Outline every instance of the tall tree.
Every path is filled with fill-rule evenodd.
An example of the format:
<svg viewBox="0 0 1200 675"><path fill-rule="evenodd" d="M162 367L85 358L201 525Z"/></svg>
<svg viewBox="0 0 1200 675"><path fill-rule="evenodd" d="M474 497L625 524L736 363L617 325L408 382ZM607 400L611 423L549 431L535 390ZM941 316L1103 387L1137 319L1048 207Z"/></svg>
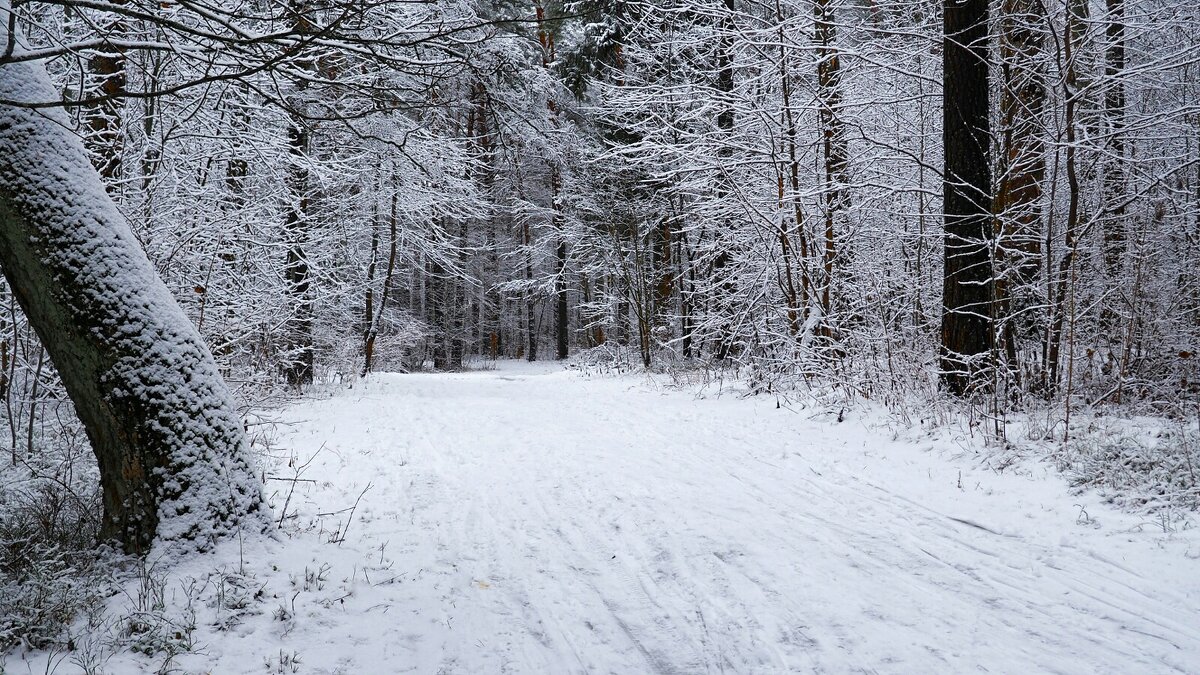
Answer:
<svg viewBox="0 0 1200 675"><path fill-rule="evenodd" d="M1030 286L1035 283L1042 265L1042 198L1046 172L1045 110L1047 93L1046 86L1045 16L1041 4L1032 0L1004 0L1000 22L1001 71L1003 79L1000 94L999 138L1000 166L995 207L999 224L996 258L998 264L996 289L998 317L1004 323L999 335L1009 356L1010 366L1016 361L1018 327L1031 327L1032 321L1028 317Z"/></svg>
<svg viewBox="0 0 1200 675"><path fill-rule="evenodd" d="M284 367L284 374L288 384L298 387L311 383L314 377L315 357L313 342L313 303L308 256L306 250L310 227L309 171L310 135L306 118L308 79L303 76L296 78L288 132L288 144L291 160L288 169L288 205L285 223L286 243L284 274L292 307L287 327L288 360ZM305 0L291 0L288 5L294 32L303 39L314 32L313 7ZM315 70L314 64L301 61L302 70Z"/></svg>
<svg viewBox="0 0 1200 675"><path fill-rule="evenodd" d="M569 354L569 315L568 292L566 284L567 243L565 238L561 200L562 182L562 167L559 159L555 158L550 161L549 173L552 228L556 234L554 278L556 357L564 360ZM549 72L556 62L555 37L548 24L545 8L540 2L536 7L536 18L538 39L541 50L543 69ZM554 96L547 97L547 106L551 118L552 128L557 129L559 123L558 104Z"/></svg>
<svg viewBox="0 0 1200 675"><path fill-rule="evenodd" d="M943 307L941 335L941 376L944 387L955 394L968 393L992 348L993 263L989 247L992 236L988 53L988 0L945 0L943 7L943 129L944 163L943 177L944 247Z"/></svg>
<svg viewBox="0 0 1200 675"><path fill-rule="evenodd" d="M1121 257L1126 246L1126 196L1125 192L1126 150L1125 134L1126 118L1126 90L1124 81L1126 62L1126 33L1125 0L1106 0L1107 15L1105 29L1107 41L1105 53L1105 86L1104 109L1108 124L1109 158L1105 164L1103 190L1105 215L1104 236L1104 259L1108 273L1113 276L1119 272Z"/></svg>
<svg viewBox="0 0 1200 675"><path fill-rule="evenodd" d="M841 109L843 95L840 54L836 44L836 17L832 0L814 0L815 44L816 42L819 119L821 129L824 176L824 197L822 206L824 213L824 246L822 256L823 279L820 290L820 301L822 317L822 333L826 338L832 335L830 323L833 303L834 267L838 256L836 222L844 217L849 205L849 183L848 176L849 152L845 126Z"/></svg>
<svg viewBox="0 0 1200 675"><path fill-rule="evenodd" d="M733 134L735 119L733 94L735 89L734 16L736 9L735 0L722 0L717 27L716 90L718 94L718 112L716 118L716 127L723 137L718 152L719 157L726 161L733 155ZM726 219L716 236L720 248L712 262L713 274L720 278L722 293L730 300L737 290L728 267L732 260L730 252L734 239L732 231L734 227L733 219ZM726 318L716 349L716 357L722 361L730 355L734 340L732 323ZM718 198L726 198L731 191L728 175L723 172L728 168L722 166L723 175L718 178Z"/></svg>
<svg viewBox="0 0 1200 675"><path fill-rule="evenodd" d="M127 81L125 50L120 44L127 22L120 16L108 19L105 25L96 27L103 40L100 47L92 52L87 63L91 87L84 92L84 96L99 99L85 107L86 137L94 166L111 187L120 173L122 154L122 126L121 107Z"/></svg>
<svg viewBox="0 0 1200 675"><path fill-rule="evenodd" d="M1060 83L1064 100L1063 124L1064 128L1064 160L1067 179L1067 210L1064 231L1065 252L1059 262L1059 268L1053 283L1054 290L1051 300L1051 319L1046 341L1046 392L1051 395L1060 384L1064 332L1068 324L1074 324L1076 261L1084 222L1079 140L1080 108L1087 90L1081 72L1081 41L1086 34L1088 10L1086 0L1071 0L1067 6L1067 14L1062 36L1063 70ZM1069 371L1074 360L1068 343L1066 357ZM1066 383L1069 390L1072 383L1069 372Z"/></svg>

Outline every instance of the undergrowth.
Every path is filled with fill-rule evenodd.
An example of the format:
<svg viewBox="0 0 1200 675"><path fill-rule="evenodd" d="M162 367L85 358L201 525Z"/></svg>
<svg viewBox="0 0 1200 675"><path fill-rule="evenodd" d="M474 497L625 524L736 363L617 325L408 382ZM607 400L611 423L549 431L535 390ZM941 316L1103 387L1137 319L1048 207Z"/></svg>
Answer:
<svg viewBox="0 0 1200 675"><path fill-rule="evenodd" d="M114 570L120 565L122 557L96 544L102 511L99 485L94 463L83 460L65 438L59 446L22 458L0 469L0 654L18 647L37 649L73 647L70 626L79 615L93 619L101 612L105 599L115 591Z"/></svg>
<svg viewBox="0 0 1200 675"><path fill-rule="evenodd" d="M1200 429L1193 428L1185 421L1174 421L1158 418L1115 419L1106 417L1090 419L1074 431L1074 437L1053 447L1051 459L1076 488L1094 490L1107 501L1124 509L1148 513L1195 511L1200 507Z"/></svg>

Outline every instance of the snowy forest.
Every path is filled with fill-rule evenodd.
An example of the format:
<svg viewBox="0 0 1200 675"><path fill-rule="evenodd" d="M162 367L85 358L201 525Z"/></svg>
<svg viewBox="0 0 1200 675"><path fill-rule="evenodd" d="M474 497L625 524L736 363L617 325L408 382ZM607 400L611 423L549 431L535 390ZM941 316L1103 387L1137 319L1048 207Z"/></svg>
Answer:
<svg viewBox="0 0 1200 675"><path fill-rule="evenodd" d="M0 0L0 465L0 672L549 673L1029 672L1200 673L1200 466L1200 6L1179 0Z"/></svg>

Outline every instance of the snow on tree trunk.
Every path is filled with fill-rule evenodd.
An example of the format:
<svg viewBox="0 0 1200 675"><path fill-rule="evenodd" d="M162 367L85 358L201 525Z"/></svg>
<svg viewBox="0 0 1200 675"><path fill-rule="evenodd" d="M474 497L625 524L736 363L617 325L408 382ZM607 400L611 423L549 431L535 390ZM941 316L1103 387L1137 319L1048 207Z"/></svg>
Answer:
<svg viewBox="0 0 1200 675"><path fill-rule="evenodd" d="M125 220L109 197L61 109L0 108L0 248L0 263L18 301L47 348L88 435L99 462L105 506L102 536L117 540L129 552L144 553L154 540L185 543L187 548L205 549L221 536L239 528L260 531L269 526L259 487L249 460L245 435L230 395L205 344L150 264ZM42 66L33 61L0 65L0 99L40 102L54 102L58 96Z"/></svg>

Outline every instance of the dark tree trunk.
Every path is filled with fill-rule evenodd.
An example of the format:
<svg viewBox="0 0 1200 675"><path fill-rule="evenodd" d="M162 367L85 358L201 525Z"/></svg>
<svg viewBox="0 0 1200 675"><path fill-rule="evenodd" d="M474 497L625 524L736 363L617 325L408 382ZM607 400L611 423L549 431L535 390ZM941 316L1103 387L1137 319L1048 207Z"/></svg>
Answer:
<svg viewBox="0 0 1200 675"><path fill-rule="evenodd" d="M456 277L446 280L453 292L447 293L447 300L452 302L453 319L450 326L450 367L454 370L462 370L468 345L467 334L469 329L468 324L468 305L466 284L463 279ZM467 267L468 225L464 218L460 224L458 242L459 253L458 258L459 269L465 271Z"/></svg>
<svg viewBox="0 0 1200 675"><path fill-rule="evenodd" d="M952 393L963 394L971 389L993 345L992 325L993 275L989 244L992 237L991 182L989 162L988 11L988 0L946 0L944 4L944 38L943 47L944 80L943 119L944 167L944 216L945 220L941 374L943 386Z"/></svg>
<svg viewBox="0 0 1200 675"><path fill-rule="evenodd" d="M485 231L486 266L490 280L498 279L500 274L499 237L499 215L494 211L496 177L497 173L495 148L489 120L492 114L491 99L487 89L480 81L474 85L474 102L477 107L475 136L483 168L480 178L481 188L488 202ZM503 351L505 346L503 338L503 310L504 301L497 286L493 284L484 289L479 310L481 318L481 338L480 351L495 360Z"/></svg>
<svg viewBox="0 0 1200 675"><path fill-rule="evenodd" d="M1125 151L1126 97L1123 79L1126 61L1125 14L1125 0L1106 0L1108 13L1106 29L1107 45L1105 61L1105 97L1104 106L1110 129L1110 155L1104 173L1105 226L1104 233L1104 262L1110 277L1116 277L1119 273L1126 242L1125 222L1126 218Z"/></svg>
<svg viewBox="0 0 1200 675"><path fill-rule="evenodd" d="M528 361L533 362L537 360L538 337L535 316L535 304L532 287L533 279L533 267L531 229L527 219L523 224L523 241L525 248L525 279L527 286L524 292L527 334L527 350L526 357Z"/></svg>
<svg viewBox="0 0 1200 675"><path fill-rule="evenodd" d="M447 328L447 310L448 300L446 288L445 270L437 259L431 259L426 268L426 306L428 310L427 320L434 329L433 348L432 352L433 368L440 371L447 370L450 364L450 338Z"/></svg>
<svg viewBox="0 0 1200 675"><path fill-rule="evenodd" d="M565 238L560 200L561 182L561 167L552 160L549 177L552 218L552 225L557 237L555 264L555 321L556 355L559 360L567 358L569 354L569 316L568 293L566 282L567 244ZM547 29L545 8L539 3L536 7L536 19L539 41L542 51L542 65L544 69L550 70L556 60L554 34ZM547 99L547 107L550 113L552 123L557 127L558 111L556 99L552 96Z"/></svg>
<svg viewBox="0 0 1200 675"><path fill-rule="evenodd" d="M1001 220L999 254L1011 262L1015 281L1023 284L1034 283L1041 267L1041 249L1042 189L1046 172L1044 125L1043 117L1046 101L1044 31L1040 4L1034 0L1004 0L1001 34L1002 66L1004 77L1000 100L1000 142L1003 170L999 180L995 209Z"/></svg>
<svg viewBox="0 0 1200 675"><path fill-rule="evenodd" d="M679 280L681 349L683 357L688 358L693 357L693 339L694 327L692 317L693 290L695 286L695 268L692 262L692 254L685 235L677 239L679 253L677 257L680 263Z"/></svg>
<svg viewBox="0 0 1200 675"><path fill-rule="evenodd" d="M653 255L655 272L654 314L656 327L668 328L671 313L676 271L673 259L673 238L672 226L675 216L669 212L662 219L656 233Z"/></svg>
<svg viewBox="0 0 1200 675"><path fill-rule="evenodd" d="M832 338L832 328L834 269L838 254L836 224L849 208L848 181L849 152L845 124L841 114L842 98L840 58L835 42L836 34L834 11L830 0L817 0L814 4L815 18L815 41L817 48L818 95L825 179L823 206L824 212L824 237L822 257L823 278L820 290L821 318L821 336Z"/></svg>
<svg viewBox="0 0 1200 675"><path fill-rule="evenodd" d="M614 321L616 328L616 339L618 344L622 346L628 346L632 332L631 319L631 309L627 294L630 292L629 285L625 280L617 279L610 283L610 288L617 288L621 294L616 304Z"/></svg>
<svg viewBox="0 0 1200 675"><path fill-rule="evenodd" d="M789 327L793 335L799 338L805 316L809 309L810 283L808 272L808 248L801 199L799 159L797 149L798 129L792 105L792 79L790 73L789 55L784 28L784 17L780 1L776 0L775 7L779 48L781 91L784 113L784 128L788 152L787 160L790 195L786 195L792 220L790 233L786 219L781 219L779 234L780 246L785 268L785 291L788 308ZM786 202L782 180L779 186L779 199L782 210ZM800 241L798 261L792 241L793 233ZM801 278L798 289L793 272L793 260Z"/></svg>
<svg viewBox="0 0 1200 675"><path fill-rule="evenodd" d="M290 202L285 224L287 247L284 270L284 276L292 303L291 314L287 328L287 347L290 353L288 362L283 369L288 385L299 387L313 382L314 360L312 332L313 308L306 248L309 232L308 170L304 166L308 153L308 133L303 120L295 119L289 130L289 145L293 163L289 177Z"/></svg>
<svg viewBox="0 0 1200 675"><path fill-rule="evenodd" d="M717 154L724 159L732 157L731 137L735 121L733 105L733 93L735 85L733 42L733 16L735 9L735 0L724 0L724 12L720 22L720 42L717 58L717 89L721 96L719 112L716 119L716 125L723 137ZM722 243L712 265L712 272L721 282L721 295L726 298L732 298L736 292L736 284L729 278L728 267L731 261L730 250L732 242L731 231L733 223L727 219L718 233L717 240ZM718 360L727 359L733 346L733 328L727 317L716 346L716 356ZM725 177L721 175L718 179L717 197L723 201L730 191Z"/></svg>
<svg viewBox="0 0 1200 675"><path fill-rule="evenodd" d="M126 90L126 60L123 48L105 42L100 48L94 51L88 60L88 74L93 80L94 90L83 93L85 97L97 97L103 99L86 108L85 120L88 131L87 142L93 165L107 182L105 187L112 188L113 180L120 176L122 159L122 126L121 113L122 97ZM98 33L106 37L121 37L125 30L124 20L116 20L105 26L98 27ZM124 4L123 0L117 0L117 4Z"/></svg>
<svg viewBox="0 0 1200 675"><path fill-rule="evenodd" d="M1017 376L1017 343L1020 336L1033 336L1036 326L1031 305L1031 287L1038 283L1042 264L1043 213L1042 196L1046 173L1044 117L1046 98L1045 70L1046 66L1044 17L1042 5L1034 0L1003 0L1000 39L1003 81L1000 93L999 141L1001 169L994 206L999 226L997 247L996 316L1010 374Z"/></svg>
<svg viewBox="0 0 1200 675"><path fill-rule="evenodd" d="M314 311L306 247L310 234L310 190L307 163L310 150L308 123L301 114L305 104L307 84L306 79L298 78L296 85L297 92L292 103L293 112L288 131L288 141L291 164L288 178L289 202L285 225L287 250L284 268L284 276L292 303L290 319L287 323L286 344L290 358L284 368L285 379L290 386L299 387L311 383L314 376L313 319ZM312 32L312 23L307 14L312 8L303 0L293 0L290 5L296 32L303 35Z"/></svg>
<svg viewBox="0 0 1200 675"><path fill-rule="evenodd" d="M733 29L732 16L735 10L734 0L724 0L725 12L720 21L721 33L717 69L717 90L725 97L720 102L721 108L716 120L718 128L724 131L732 130L734 123L734 112L730 98L734 88L733 38L732 33Z"/></svg>
<svg viewBox="0 0 1200 675"><path fill-rule="evenodd" d="M361 375L364 376L373 370L374 362L375 346L378 335L378 330L389 300L393 294L393 286L398 250L398 195L393 181L389 219L389 248L387 264L377 306L372 314L374 269L376 264L376 249L378 242L378 229L374 231L372 237L372 260L368 281L369 287L367 299L367 318L369 322L364 343L364 365Z"/></svg>
<svg viewBox="0 0 1200 675"><path fill-rule="evenodd" d="M378 259L379 239L379 220L374 203L371 221L371 251L367 269L364 309L364 341L363 345L364 363L361 375L365 376L371 369L373 357L375 337L374 317L375 313L375 278Z"/></svg>
<svg viewBox="0 0 1200 675"><path fill-rule="evenodd" d="M1066 66L1063 80L1065 141L1065 160L1068 183L1068 211L1064 234L1065 252L1059 264L1058 277L1053 280L1055 289L1052 295L1052 316L1045 349L1048 378L1045 388L1048 397L1057 390L1061 379L1060 364L1063 338L1073 286L1072 281L1073 268L1078 247L1079 231L1081 220L1081 190L1076 143L1078 108L1081 91L1075 39L1082 31L1081 25L1086 21L1086 2L1072 2L1068 6L1067 24L1064 29L1063 41Z"/></svg>
<svg viewBox="0 0 1200 675"><path fill-rule="evenodd" d="M50 354L98 459L105 507L101 536L116 540L127 552L146 553L154 539L187 543L188 548L207 548L216 539L243 526L258 532L268 526L260 486L249 463L245 435L234 403L204 342L153 269L125 220L107 194L83 147L60 112L0 107L0 258L0 264L14 294ZM0 98L34 101L54 100L56 95L41 65L20 63L0 66Z"/></svg>
<svg viewBox="0 0 1200 675"><path fill-rule="evenodd" d="M235 103L231 116L231 155L226 166L225 184L228 192L228 200L233 212L240 212L246 204L246 179L249 174L249 156L248 140L251 123L250 112L251 101L249 88L242 82L232 89Z"/></svg>
<svg viewBox="0 0 1200 675"><path fill-rule="evenodd" d="M569 355L569 316L568 293L566 281L567 244L560 239L556 252L556 278L555 282L556 300L556 336L557 356L559 360L566 359Z"/></svg>

